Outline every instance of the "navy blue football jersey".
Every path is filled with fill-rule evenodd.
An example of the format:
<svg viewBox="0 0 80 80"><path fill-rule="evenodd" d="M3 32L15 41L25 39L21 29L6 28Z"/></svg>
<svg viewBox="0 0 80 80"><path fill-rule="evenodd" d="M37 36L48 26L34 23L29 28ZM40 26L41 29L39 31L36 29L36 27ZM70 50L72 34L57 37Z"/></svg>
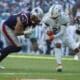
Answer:
<svg viewBox="0 0 80 80"><path fill-rule="evenodd" d="M21 22L23 26L23 28L25 28L30 25L30 13L29 12L27 13L21 13L13 15L12 15L4 22L7 26L13 30L14 30L17 23L17 17L20 17ZM26 16L26 20L25 18Z"/></svg>

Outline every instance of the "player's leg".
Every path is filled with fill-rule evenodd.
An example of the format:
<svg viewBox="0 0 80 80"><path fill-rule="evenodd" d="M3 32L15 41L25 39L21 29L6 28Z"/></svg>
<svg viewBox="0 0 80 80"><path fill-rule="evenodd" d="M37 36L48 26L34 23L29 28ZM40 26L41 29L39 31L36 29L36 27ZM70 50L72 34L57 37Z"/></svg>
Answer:
<svg viewBox="0 0 80 80"><path fill-rule="evenodd" d="M3 47L3 43L1 39L0 42L0 51Z"/></svg>
<svg viewBox="0 0 80 80"><path fill-rule="evenodd" d="M21 45L18 40L14 33L11 29L4 25L3 24L2 31L3 33L8 46L7 47L0 50L0 61L2 61L7 55L11 53L20 51L21 49Z"/></svg>
<svg viewBox="0 0 80 80"><path fill-rule="evenodd" d="M1 39L0 42L0 50L3 49L3 43ZM4 66L0 66L0 69L5 69L5 67Z"/></svg>
<svg viewBox="0 0 80 80"><path fill-rule="evenodd" d="M79 56L80 52L79 47L74 48L76 49L71 49L73 50L74 60L78 60L79 58Z"/></svg>
<svg viewBox="0 0 80 80"><path fill-rule="evenodd" d="M15 52L17 52L21 50L21 47L16 47L12 45L10 46L9 46L0 50L0 62L9 54Z"/></svg>
<svg viewBox="0 0 80 80"><path fill-rule="evenodd" d="M76 54L75 52L74 59L75 60L79 60L80 55L80 51L79 52ZM78 48L80 50L80 42L79 35L78 37L79 40L76 44L76 45Z"/></svg>
<svg viewBox="0 0 80 80"><path fill-rule="evenodd" d="M74 60L78 60L79 58L79 56L78 56L80 53L79 45L75 42L75 41L70 43L67 41L68 46L71 50L72 48L73 53L71 54L74 56Z"/></svg>
<svg viewBox="0 0 80 80"><path fill-rule="evenodd" d="M62 52L61 47L61 43L56 43L56 47L54 49L56 59L57 63L57 68L56 68L58 72L61 72L62 70Z"/></svg>

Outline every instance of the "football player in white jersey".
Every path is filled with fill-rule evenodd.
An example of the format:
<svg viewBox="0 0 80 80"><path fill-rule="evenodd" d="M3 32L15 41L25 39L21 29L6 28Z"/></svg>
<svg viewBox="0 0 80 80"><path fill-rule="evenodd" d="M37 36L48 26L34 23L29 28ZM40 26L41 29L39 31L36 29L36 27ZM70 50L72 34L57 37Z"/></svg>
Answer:
<svg viewBox="0 0 80 80"><path fill-rule="evenodd" d="M77 32L78 39L79 41L78 40L79 46L80 48L80 11L79 14L78 12L76 16L77 28L78 29ZM80 52L78 55L77 53L74 57L74 60L78 60L79 58Z"/></svg>
<svg viewBox="0 0 80 80"><path fill-rule="evenodd" d="M74 60L78 60L79 46L80 46L80 26L79 26L79 22L75 23L74 19L72 18L70 19L71 20L71 24L67 27L65 35L66 36L65 39L63 40L67 46L68 45L69 48L71 48L74 51L74 55L75 55L74 57ZM75 55L76 54L76 55Z"/></svg>
<svg viewBox="0 0 80 80"><path fill-rule="evenodd" d="M42 21L43 21L48 30L45 38L51 40L54 46L55 55L57 63L57 71L61 72L62 70L62 66L61 55L62 51L61 53L62 39L64 34L67 26L69 22L70 22L69 17L66 13L62 12L61 8L62 10L61 5L57 4L55 4L51 6L48 13L44 16Z"/></svg>

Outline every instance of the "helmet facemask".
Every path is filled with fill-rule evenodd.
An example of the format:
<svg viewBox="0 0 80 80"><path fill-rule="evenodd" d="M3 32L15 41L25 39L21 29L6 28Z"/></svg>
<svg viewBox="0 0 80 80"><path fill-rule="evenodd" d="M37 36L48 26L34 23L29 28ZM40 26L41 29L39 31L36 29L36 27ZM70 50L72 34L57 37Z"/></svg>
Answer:
<svg viewBox="0 0 80 80"><path fill-rule="evenodd" d="M31 15L31 23L34 25L38 24L40 21L37 16L33 15Z"/></svg>
<svg viewBox="0 0 80 80"><path fill-rule="evenodd" d="M41 20L43 16L43 10L39 7L34 8L31 12L31 16L32 24L36 24L35 25L39 23Z"/></svg>
<svg viewBox="0 0 80 80"><path fill-rule="evenodd" d="M56 18L61 15L61 5L57 5L59 4L51 6L50 10L49 11L50 17L55 19Z"/></svg>

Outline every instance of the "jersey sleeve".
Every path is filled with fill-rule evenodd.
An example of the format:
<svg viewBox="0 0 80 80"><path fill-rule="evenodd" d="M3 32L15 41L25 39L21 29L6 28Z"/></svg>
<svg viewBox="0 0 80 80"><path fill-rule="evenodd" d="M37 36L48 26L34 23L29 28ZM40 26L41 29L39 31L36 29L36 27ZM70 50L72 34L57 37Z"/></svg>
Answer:
<svg viewBox="0 0 80 80"><path fill-rule="evenodd" d="M42 21L45 25L47 27L52 28L54 26L54 22L49 16L49 14L47 14L43 17Z"/></svg>
<svg viewBox="0 0 80 80"><path fill-rule="evenodd" d="M62 12L60 21L62 25L66 25L70 23L70 19L68 14L64 13L63 14Z"/></svg>

